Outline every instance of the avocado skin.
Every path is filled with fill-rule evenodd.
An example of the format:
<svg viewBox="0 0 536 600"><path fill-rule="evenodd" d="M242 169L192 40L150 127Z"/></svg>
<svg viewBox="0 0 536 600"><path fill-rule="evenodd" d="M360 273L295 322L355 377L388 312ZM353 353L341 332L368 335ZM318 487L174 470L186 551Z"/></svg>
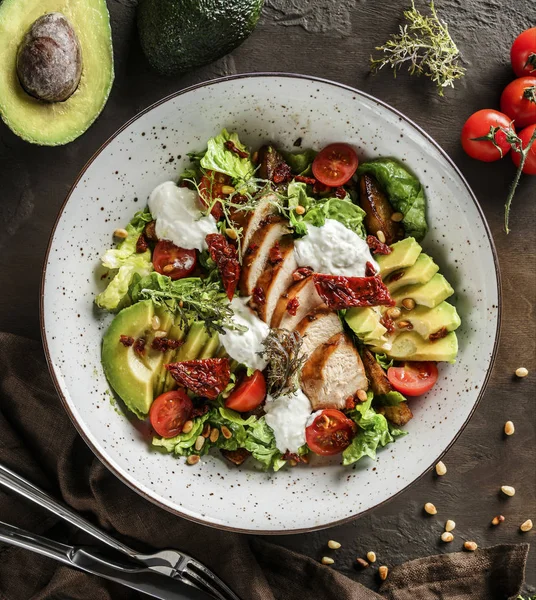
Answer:
<svg viewBox="0 0 536 600"><path fill-rule="evenodd" d="M244 41L254 29L260 16L263 0L190 0L141 0L138 7L137 21L140 39L143 50L149 62L154 69L164 75L172 75L210 63L230 52Z"/></svg>

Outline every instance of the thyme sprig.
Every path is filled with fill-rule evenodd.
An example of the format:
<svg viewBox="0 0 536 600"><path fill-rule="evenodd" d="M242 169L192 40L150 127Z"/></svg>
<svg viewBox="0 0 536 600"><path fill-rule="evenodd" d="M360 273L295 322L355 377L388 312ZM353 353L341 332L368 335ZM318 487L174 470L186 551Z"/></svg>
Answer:
<svg viewBox="0 0 536 600"><path fill-rule="evenodd" d="M406 63L410 74L424 75L436 83L439 95L444 96L444 87L454 87L454 81L463 77L466 70L459 64L460 53L448 30L447 24L438 18L433 0L430 4L431 16L424 15L416 8L413 0L411 8L404 12L404 16L408 23L400 26L399 34L395 34L383 45L375 48L384 54L379 58L371 58L371 72L376 72L386 66L391 66L395 78L397 73Z"/></svg>
<svg viewBox="0 0 536 600"><path fill-rule="evenodd" d="M284 329L272 329L263 342L264 349L261 355L268 362L267 373L267 385L268 393L273 397L295 393L299 388L299 375L307 357L301 350L303 342L302 336L297 332Z"/></svg>

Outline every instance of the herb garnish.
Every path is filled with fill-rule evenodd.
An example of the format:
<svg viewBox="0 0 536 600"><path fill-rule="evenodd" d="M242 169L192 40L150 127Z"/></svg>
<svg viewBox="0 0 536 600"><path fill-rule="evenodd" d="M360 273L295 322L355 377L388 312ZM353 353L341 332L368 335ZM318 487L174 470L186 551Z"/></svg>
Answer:
<svg viewBox="0 0 536 600"><path fill-rule="evenodd" d="M302 336L297 332L284 329L272 329L263 342L264 350L261 354L268 362L267 373L267 383L268 393L273 397L295 393L299 388L299 374L307 358L301 351L303 340Z"/></svg>
<svg viewBox="0 0 536 600"><path fill-rule="evenodd" d="M438 18L433 0L430 4L431 16L423 15L416 7L412 0L412 7L404 12L404 16L408 23L400 26L400 32L394 35L382 46L375 48L384 54L381 58L375 59L371 57L371 72L376 72L385 66L390 66L396 78L396 72L407 62L410 74L424 75L436 83L439 95L444 96L443 87L454 87L454 81L463 77L466 71L459 63L460 53L448 30L447 24Z"/></svg>

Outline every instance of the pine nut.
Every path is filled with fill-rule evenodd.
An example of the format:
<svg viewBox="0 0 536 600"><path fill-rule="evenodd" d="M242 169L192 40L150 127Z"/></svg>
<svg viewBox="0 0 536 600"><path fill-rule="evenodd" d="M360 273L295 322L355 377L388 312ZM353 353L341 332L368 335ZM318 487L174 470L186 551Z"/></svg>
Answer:
<svg viewBox="0 0 536 600"><path fill-rule="evenodd" d="M380 230L378 232L377 230L376 236L381 243L385 243L386 242L386 238L384 232Z"/></svg>
<svg viewBox="0 0 536 600"><path fill-rule="evenodd" d="M403 320L402 321L398 321L397 325L399 329L403 329L411 327L411 323L409 321Z"/></svg>
<svg viewBox="0 0 536 600"><path fill-rule="evenodd" d="M226 426L224 424L221 428L221 432L223 436L225 439L229 439L232 437L232 433L230 429Z"/></svg>
<svg viewBox="0 0 536 600"><path fill-rule="evenodd" d="M155 337L160 338L165 337L167 336L167 332L163 330L159 330L154 333L154 335Z"/></svg>
<svg viewBox="0 0 536 600"><path fill-rule="evenodd" d="M433 515L437 514L437 510L434 504L430 503L426 503L424 506L424 509L427 514Z"/></svg>
<svg viewBox="0 0 536 600"><path fill-rule="evenodd" d="M302 205L297 205L295 209L296 214L301 215L305 214L306 210L305 209Z"/></svg>
<svg viewBox="0 0 536 600"><path fill-rule="evenodd" d="M293 467L297 466L298 463L297 462L295 459L291 459L289 460L289 464L292 468Z"/></svg>
<svg viewBox="0 0 536 600"><path fill-rule="evenodd" d="M501 487L501 491L506 495L511 497L515 495L515 489L514 487L505 485Z"/></svg>
<svg viewBox="0 0 536 600"><path fill-rule="evenodd" d="M338 542L333 540L329 540L327 546L331 549L339 549L341 546L342 545Z"/></svg>
<svg viewBox="0 0 536 600"><path fill-rule="evenodd" d="M491 524L494 526L496 526L505 521L505 517L502 515L497 515L492 519Z"/></svg>
<svg viewBox="0 0 536 600"><path fill-rule="evenodd" d="M520 529L522 532L526 532L530 531L533 527L533 523L531 519L529 519L520 525Z"/></svg>
<svg viewBox="0 0 536 600"><path fill-rule="evenodd" d="M442 461L441 461L437 463L435 467L436 473L438 476L442 476L446 474L447 473L447 469L445 465Z"/></svg>
<svg viewBox="0 0 536 600"><path fill-rule="evenodd" d="M357 558L356 561L358 565L362 568L367 568L369 567L369 563L365 560L362 558Z"/></svg>
<svg viewBox="0 0 536 600"><path fill-rule="evenodd" d="M321 559L321 563L324 565L330 565L334 564L335 560L330 557L326 557L326 556Z"/></svg>
<svg viewBox="0 0 536 600"><path fill-rule="evenodd" d="M378 570L379 576L382 581L385 581L388 575L388 567L386 566L380 566Z"/></svg>
<svg viewBox="0 0 536 600"><path fill-rule="evenodd" d="M209 437L211 432L211 428L210 424L206 423L204 426L201 436L204 438L208 438Z"/></svg>
<svg viewBox="0 0 536 600"><path fill-rule="evenodd" d="M119 228L115 230L113 234L114 236L115 237L119 239L124 239L128 237L128 233L126 229L122 228Z"/></svg>
<svg viewBox="0 0 536 600"><path fill-rule="evenodd" d="M359 401L364 402L367 400L367 393L365 390L361 389L359 389L356 394L357 397Z"/></svg>
<svg viewBox="0 0 536 600"><path fill-rule="evenodd" d="M399 222L403 220L404 216L403 213L399 212L396 212L391 215L391 220L395 222Z"/></svg>
<svg viewBox="0 0 536 600"><path fill-rule="evenodd" d="M202 449L205 442L205 437L204 437L201 435L197 437L195 444L195 448L198 452L199 451Z"/></svg>
<svg viewBox="0 0 536 600"><path fill-rule="evenodd" d="M512 421L507 421L504 426L504 433L509 436L514 434L515 430L515 427Z"/></svg>
<svg viewBox="0 0 536 600"><path fill-rule="evenodd" d="M517 377L522 378L527 376L528 374L528 369L524 367L520 367L516 369L515 373Z"/></svg>
<svg viewBox="0 0 536 600"><path fill-rule="evenodd" d="M189 420L185 422L182 429L182 433L184 433L186 434L191 432L193 428L194 424L192 420Z"/></svg>
<svg viewBox="0 0 536 600"><path fill-rule="evenodd" d="M466 541L463 546L465 550L473 552L478 548L478 545L473 541Z"/></svg>
<svg viewBox="0 0 536 600"><path fill-rule="evenodd" d="M220 433L219 429L215 428L213 428L210 434L210 440L213 444L214 443L218 440Z"/></svg>
<svg viewBox="0 0 536 600"><path fill-rule="evenodd" d="M187 457L186 461L188 465L194 465L198 463L200 459L200 456L198 455L189 455L191 456Z"/></svg>
<svg viewBox="0 0 536 600"><path fill-rule="evenodd" d="M397 307L391 307L393 308L389 308L386 312L387 316L392 319L396 319L400 317L401 315L401 310Z"/></svg>
<svg viewBox="0 0 536 600"><path fill-rule="evenodd" d="M444 532L441 536L441 540L446 543L449 543L453 541L454 537L452 533L448 532Z"/></svg>
<svg viewBox="0 0 536 600"><path fill-rule="evenodd" d="M154 330L158 330L160 327L160 318L156 315L155 314L152 318L151 323L153 331Z"/></svg>
<svg viewBox="0 0 536 600"><path fill-rule="evenodd" d="M412 298L406 298L402 300L402 304L404 308L408 310L413 310L411 309L415 308L416 303L415 302Z"/></svg>
<svg viewBox="0 0 536 600"><path fill-rule="evenodd" d="M369 551L366 556L367 556L367 560L371 563L372 563L376 562L377 558L375 552L371 551Z"/></svg>
<svg viewBox="0 0 536 600"><path fill-rule="evenodd" d="M445 530L446 532L450 532L454 530L456 526L456 523L452 520L448 519L450 520L447 520L445 526Z"/></svg>
<svg viewBox="0 0 536 600"><path fill-rule="evenodd" d="M235 188L233 186L227 185L222 185L221 190L224 195L228 195L233 193L235 192Z"/></svg>
<svg viewBox="0 0 536 600"><path fill-rule="evenodd" d="M173 271L175 267L171 264L170 264L163 266L162 271L165 274L169 273Z"/></svg>

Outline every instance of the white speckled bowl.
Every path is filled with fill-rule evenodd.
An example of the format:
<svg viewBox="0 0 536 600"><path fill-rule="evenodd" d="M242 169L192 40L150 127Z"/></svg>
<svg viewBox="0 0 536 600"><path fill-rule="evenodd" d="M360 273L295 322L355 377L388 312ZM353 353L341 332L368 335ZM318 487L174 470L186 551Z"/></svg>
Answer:
<svg viewBox="0 0 536 600"><path fill-rule="evenodd" d="M292 75L256 74L225 78L189 88L157 103L129 122L99 150L80 174L59 216L49 247L42 287L42 331L50 368L63 403L80 433L99 458L128 485L158 505L181 516L215 527L262 533L289 533L320 528L350 520L397 495L434 465L461 432L483 393L497 345L500 299L497 261L490 233L473 193L453 163L431 138L397 111L362 92L328 81ZM151 450L145 439L147 429L128 420L114 403L100 365L101 337L111 317L96 310L93 300L100 287L99 257L112 242L112 232L146 204L150 191L159 183L176 176L188 162L186 152L199 149L223 127L237 131L244 142L255 147L270 140L290 149L299 136L304 147L320 148L333 141L345 141L357 146L361 159L390 154L405 162L426 185L430 231L424 243L457 292L453 299L463 320L458 332L460 349L457 364L440 366L440 381L429 395L410 402L415 416L406 428L410 434L380 452L376 464L365 458L353 468L344 468L333 462L289 469L274 475L246 466L236 469L218 456L205 457L196 467L187 466L183 460Z"/></svg>

